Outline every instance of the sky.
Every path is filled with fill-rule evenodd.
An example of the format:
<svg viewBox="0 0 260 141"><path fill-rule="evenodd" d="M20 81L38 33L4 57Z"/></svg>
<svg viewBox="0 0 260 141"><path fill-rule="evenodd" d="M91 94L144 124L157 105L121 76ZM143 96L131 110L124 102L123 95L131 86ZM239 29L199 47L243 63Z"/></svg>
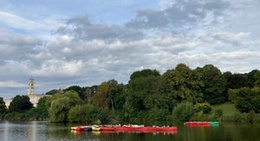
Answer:
<svg viewBox="0 0 260 141"><path fill-rule="evenodd" d="M27 94L29 78L33 77L35 84L35 93L43 94L53 89L62 89L75 85L83 87L97 85L109 80L114 79L119 83L127 84L130 76L133 72L145 69L156 69L162 74L170 69L174 69L177 64L184 63L192 69L210 64L220 69L221 72L246 73L256 69L260 70L260 0L134 0L30 0L0 0L0 97L7 98Z"/></svg>

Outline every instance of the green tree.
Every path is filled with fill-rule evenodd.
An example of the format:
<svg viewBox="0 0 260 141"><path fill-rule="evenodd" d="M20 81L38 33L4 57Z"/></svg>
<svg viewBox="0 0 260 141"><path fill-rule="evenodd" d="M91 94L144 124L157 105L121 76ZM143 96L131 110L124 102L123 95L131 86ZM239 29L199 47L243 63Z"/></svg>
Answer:
<svg viewBox="0 0 260 141"><path fill-rule="evenodd" d="M93 104L98 107L105 109L113 109L111 110L118 109L122 109L122 107L124 103L124 97L121 96L124 94L124 85L122 84L118 84L116 80L111 80L102 83L98 86L96 94L93 97Z"/></svg>
<svg viewBox="0 0 260 141"><path fill-rule="evenodd" d="M68 120L68 112L70 108L70 99L67 97L63 97L52 101L51 106L49 110L49 117L51 122L67 122Z"/></svg>
<svg viewBox="0 0 260 141"><path fill-rule="evenodd" d="M17 112L29 110L32 108L33 108L33 104L30 101L29 97L24 95L20 96L21 95L18 95L14 97L9 106L9 112Z"/></svg>
<svg viewBox="0 0 260 141"><path fill-rule="evenodd" d="M229 89L228 92L228 99L233 103L235 103L236 97L237 99L237 93L241 90L239 89Z"/></svg>
<svg viewBox="0 0 260 141"><path fill-rule="evenodd" d="M117 84L116 87L116 89L113 89L111 90L113 102L114 103L113 105L115 106L113 106L115 110L122 110L123 105L125 104L125 99L126 95L125 97L126 86L123 84Z"/></svg>
<svg viewBox="0 0 260 141"><path fill-rule="evenodd" d="M254 83L255 88L256 87L260 87L260 71L256 71L254 75L255 82Z"/></svg>
<svg viewBox="0 0 260 141"><path fill-rule="evenodd" d="M260 76L259 77L259 78L257 78L258 76L256 75L260 75L260 73L260 71L258 70L253 70L247 74L248 86L251 88L255 87L255 85L256 87L258 82L256 81L259 81L260 82ZM259 84L258 86L260 86Z"/></svg>
<svg viewBox="0 0 260 141"><path fill-rule="evenodd" d="M237 109L241 112L249 112L249 111L254 109L253 103L252 100L253 96L254 98L254 93L252 92L250 88L241 88L236 95L236 97L235 104Z"/></svg>
<svg viewBox="0 0 260 141"><path fill-rule="evenodd" d="M123 84L117 84L119 83L115 80L110 80L107 82L109 87L108 88L108 93L109 109L115 110L113 109L121 109L123 105L125 100L124 99L122 96L124 92L125 87L124 86Z"/></svg>
<svg viewBox="0 0 260 141"><path fill-rule="evenodd" d="M39 100L36 108L32 109L33 115L35 118L35 119L40 120L46 120L48 117L48 108L46 106L46 102L47 98L46 96L39 99Z"/></svg>
<svg viewBox="0 0 260 141"><path fill-rule="evenodd" d="M158 71L154 70L143 69L145 70L135 72L130 76L130 80L127 86L127 90L125 94L124 112L124 119L129 120L137 122L139 122L145 118L145 116L149 110L155 107L159 106L159 104L163 105L168 103L163 103L163 101L159 102L156 101L162 98L159 96L163 96L162 92L158 86L159 86L158 81L161 76L160 75ZM157 103L152 103L155 102Z"/></svg>
<svg viewBox="0 0 260 141"><path fill-rule="evenodd" d="M184 101L194 103L200 102L203 96L203 95L201 92L201 85L204 84L200 81L199 76L196 72L191 70L189 67L184 64L178 64L175 69L171 70L169 70L163 74L163 76L166 80L168 87L167 91L168 90L171 93L173 102L176 105Z"/></svg>
<svg viewBox="0 0 260 141"><path fill-rule="evenodd" d="M246 74L240 74L236 73L238 74L232 74L228 81L229 82L228 86L229 84L229 88L234 89L238 89L244 87L248 87L248 83L247 76Z"/></svg>
<svg viewBox="0 0 260 141"><path fill-rule="evenodd" d="M47 109L48 107L49 118L51 122L67 122L68 120L68 113L70 109L71 108L77 105L79 105L83 104L83 101L75 91L71 90L72 91L67 91L64 93L57 93L51 96L52 97L47 97L46 104Z"/></svg>
<svg viewBox="0 0 260 141"><path fill-rule="evenodd" d="M69 114L68 117L70 122L77 122L91 124L95 123L97 121L101 121L102 125L103 124L107 123L109 117L106 111L99 108L92 105L87 105L83 104L85 105L77 105L73 107L69 110Z"/></svg>
<svg viewBox="0 0 260 141"><path fill-rule="evenodd" d="M87 119L88 120L92 121L91 120L87 118L90 110L91 108L88 107L91 105L77 105L73 107L69 110L68 118L70 122L77 122L86 123ZM90 121L89 123L91 123Z"/></svg>
<svg viewBox="0 0 260 141"><path fill-rule="evenodd" d="M145 69L144 70L133 72L130 77L130 80L134 80L136 78L146 77L151 76L160 76L160 74L157 70Z"/></svg>
<svg viewBox="0 0 260 141"><path fill-rule="evenodd" d="M60 91L56 93L51 96L48 96L46 101L45 102L47 110L49 108L50 108L52 101L63 97L68 97L70 99L70 103L71 105L82 104L83 102L83 100L79 97L78 93L72 90L64 92L62 92Z"/></svg>
<svg viewBox="0 0 260 141"><path fill-rule="evenodd" d="M183 102L179 104L178 104L174 109L172 113L173 117L174 120L185 121L189 121L193 115L194 113L194 108L192 103L188 102Z"/></svg>
<svg viewBox="0 0 260 141"><path fill-rule="evenodd" d="M72 90L78 93L79 97L84 100L86 98L86 94L82 87L78 86L74 85L76 86L71 86L64 90L65 91L71 91Z"/></svg>
<svg viewBox="0 0 260 141"><path fill-rule="evenodd" d="M161 109L170 110L169 113L172 109L170 101L171 102L170 96L167 90L166 80L162 77L160 76L156 76L158 77L148 77L147 80L147 96L144 97L144 104L146 108L146 109L150 110L151 109Z"/></svg>
<svg viewBox="0 0 260 141"><path fill-rule="evenodd" d="M109 94L108 95L109 84L107 82L103 82L103 83L99 85L97 89L97 93L93 96L93 104L98 107L105 109L109 109L109 98L108 100Z"/></svg>
<svg viewBox="0 0 260 141"><path fill-rule="evenodd" d="M85 87L87 88L84 88L85 93L84 91L85 95L86 93L85 101L88 103L90 103L93 96L93 93L91 88L89 87Z"/></svg>
<svg viewBox="0 0 260 141"><path fill-rule="evenodd" d="M3 116L7 111L7 108L4 101L2 97L0 97L0 120L2 115Z"/></svg>
<svg viewBox="0 0 260 141"><path fill-rule="evenodd" d="M45 93L47 95L53 95L60 92L62 90L58 90L55 89L51 90Z"/></svg>
<svg viewBox="0 0 260 141"><path fill-rule="evenodd" d="M232 95L236 94L233 97L235 104L236 108L241 112L245 112L247 113L251 110L256 111L254 112L259 113L260 111L260 88L258 87L253 88L251 89L247 87L245 87L243 88L231 91L234 94Z"/></svg>
<svg viewBox="0 0 260 141"><path fill-rule="evenodd" d="M226 80L227 85L226 83L226 89L231 89L229 88L233 87L231 81L231 80L233 74L229 71L223 73L223 76Z"/></svg>
<svg viewBox="0 0 260 141"><path fill-rule="evenodd" d="M226 94L227 90L226 87L227 83L225 78L222 74L220 70L216 67L212 65L206 65L202 68L202 72L201 77L203 81L204 85L202 89L203 91L204 98L208 103L212 104L216 104L225 102L227 100L227 96Z"/></svg>

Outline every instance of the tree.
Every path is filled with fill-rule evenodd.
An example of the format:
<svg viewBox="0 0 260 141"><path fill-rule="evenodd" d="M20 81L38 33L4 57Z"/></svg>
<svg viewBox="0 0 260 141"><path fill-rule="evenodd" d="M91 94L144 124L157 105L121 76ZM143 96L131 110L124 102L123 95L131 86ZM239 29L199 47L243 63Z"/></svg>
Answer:
<svg viewBox="0 0 260 141"><path fill-rule="evenodd" d="M135 72L131 74L130 79L131 80L135 80L133 79L143 77L154 76L160 76L160 74L157 70L145 69L144 70L138 71Z"/></svg>
<svg viewBox="0 0 260 141"><path fill-rule="evenodd" d="M49 117L51 122L67 122L68 120L68 114L70 107L70 99L67 97L63 97L52 101L51 106L49 110Z"/></svg>
<svg viewBox="0 0 260 141"><path fill-rule="evenodd" d="M200 89L202 84L199 78L199 76L196 72L192 71L189 67L184 64L178 64L175 69L166 71L163 75L163 76L166 80L168 87L168 91L171 93L173 102L176 105L184 101L188 102L195 103L199 102L203 96Z"/></svg>
<svg viewBox="0 0 260 141"><path fill-rule="evenodd" d="M102 84L98 86L97 92L93 97L93 102L95 106L105 109L109 109L109 105L108 92L109 86L107 82L103 82Z"/></svg>
<svg viewBox="0 0 260 141"><path fill-rule="evenodd" d="M105 110L101 110L101 109L92 105L87 105L83 104L85 105L77 105L69 110L69 114L68 117L70 122L79 122L84 123L91 124L99 120L102 122L100 123L107 123L108 119L108 115L106 114Z"/></svg>
<svg viewBox="0 0 260 141"><path fill-rule="evenodd" d="M123 105L124 101L123 97L122 97L124 90L124 85L122 84L117 84L119 83L115 80L110 80L107 82L109 87L108 88L108 96L109 108L113 110L116 109L121 109Z"/></svg>
<svg viewBox="0 0 260 141"><path fill-rule="evenodd" d="M18 96L15 96L11 102L8 110L10 111L8 112L16 112L25 111L30 109L33 108L33 104L30 101L29 97L24 95L20 96L21 95L16 95Z"/></svg>
<svg viewBox="0 0 260 141"><path fill-rule="evenodd" d="M86 93L85 101L87 101L87 103L90 103L93 96L93 93L90 87L85 87L87 88L84 88L85 93L84 91L85 95Z"/></svg>
<svg viewBox="0 0 260 141"><path fill-rule="evenodd" d="M93 100L94 105L100 108L107 109L107 110L110 109L115 110L113 109L117 108L121 109L123 105L124 101L124 97L122 97L124 90L124 85L120 84L118 84L116 80L111 80L102 83L98 86L97 91L95 95L94 93Z"/></svg>
<svg viewBox="0 0 260 141"><path fill-rule="evenodd" d="M51 90L45 93L47 95L53 95L60 92L60 90L52 89L54 90Z"/></svg>
<svg viewBox="0 0 260 141"><path fill-rule="evenodd" d="M204 98L208 103L212 104L216 104L225 102L227 100L227 96L226 94L227 90L226 87L227 83L226 80L219 69L216 67L212 65L205 65L202 69L201 74L202 72L201 77L204 85L202 89L204 97Z"/></svg>
<svg viewBox="0 0 260 141"><path fill-rule="evenodd" d="M38 102L37 107L33 109L33 112L35 113L33 113L36 118L42 120L42 119L46 120L48 117L48 108L46 106L46 102L47 98L46 96L41 98L40 98Z"/></svg>
<svg viewBox="0 0 260 141"><path fill-rule="evenodd" d="M154 109L165 109L165 110L170 112L172 109L170 102L171 102L169 94L167 90L167 87L166 82L164 78L160 76L156 76L158 77L149 77L149 80L147 77L147 95L144 99L144 103L145 107L149 110Z"/></svg>
<svg viewBox="0 0 260 141"><path fill-rule="evenodd" d="M248 83L247 76L246 74L240 74L236 73L238 74L233 74L228 78L227 79L228 84L229 88L234 89L238 89L244 87L248 87Z"/></svg>
<svg viewBox="0 0 260 141"><path fill-rule="evenodd" d="M260 71L256 71L254 75L255 82L254 83L255 88L256 87L260 87Z"/></svg>
<svg viewBox="0 0 260 141"><path fill-rule="evenodd" d="M233 93L232 95L236 94L233 97L235 104L236 108L241 112L246 112L247 114L250 110L254 110L257 114L258 113L260 112L260 88L258 87L253 88L251 89L247 87L245 87L243 88L230 91Z"/></svg>
<svg viewBox="0 0 260 141"><path fill-rule="evenodd" d="M4 115L7 111L7 108L4 101L2 97L0 97L0 115Z"/></svg>
<svg viewBox="0 0 260 141"><path fill-rule="evenodd" d="M126 86L123 84L117 84L116 89L113 90L112 88L112 97L113 101L114 105L113 103L114 106L113 106L115 110L122 110L122 108L125 103L125 99L126 95L125 97Z"/></svg>
<svg viewBox="0 0 260 141"><path fill-rule="evenodd" d="M83 100L79 97L78 93L72 90L64 92L62 92L58 91L60 92L54 94L51 96L47 97L47 99L45 103L46 103L46 108L50 108L52 101L63 97L68 97L70 99L70 103L71 105L82 104L83 102Z"/></svg>
<svg viewBox="0 0 260 141"><path fill-rule="evenodd" d="M248 86L251 88L255 87L256 85L257 87L258 82L256 81L259 81L260 83L260 76L257 75L260 75L260 71L258 70L253 70L247 74ZM260 86L259 84L258 86Z"/></svg>
<svg viewBox="0 0 260 141"><path fill-rule="evenodd" d="M154 70L146 69L143 70L134 72L133 73L130 77L130 81L126 87L126 91L124 95L125 97L125 102L123 106L124 107L124 111L123 116L124 114L124 119L128 120L128 122L134 121L135 122L140 122L145 119L145 115L146 115L148 111L155 107L157 107L160 103L161 105L166 104L167 106L167 103L159 102L156 101L159 100L162 95L162 91L158 90L160 89L157 84L158 81L161 76L158 71ZM152 103L152 102L156 102L157 103Z"/></svg>
<svg viewBox="0 0 260 141"><path fill-rule="evenodd" d="M64 90L65 91L71 91L72 90L78 93L79 97L84 100L86 98L86 94L85 93L83 90L84 89L79 86L74 85L76 86L71 86Z"/></svg>
<svg viewBox="0 0 260 141"><path fill-rule="evenodd" d="M51 122L67 122L68 120L68 113L70 109L71 108L77 105L79 105L83 103L83 101L75 91L71 90L72 91L67 91L64 93L59 93L52 95L54 96L48 97L47 96L46 105L48 109L49 115L49 117Z"/></svg>

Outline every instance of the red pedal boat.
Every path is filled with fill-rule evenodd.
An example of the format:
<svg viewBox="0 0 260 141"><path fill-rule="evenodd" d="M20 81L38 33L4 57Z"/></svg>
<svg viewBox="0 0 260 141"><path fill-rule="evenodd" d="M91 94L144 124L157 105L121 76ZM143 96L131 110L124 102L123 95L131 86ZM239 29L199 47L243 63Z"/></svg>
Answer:
<svg viewBox="0 0 260 141"><path fill-rule="evenodd" d="M100 131L114 131L116 129L114 127L106 126L100 126Z"/></svg>

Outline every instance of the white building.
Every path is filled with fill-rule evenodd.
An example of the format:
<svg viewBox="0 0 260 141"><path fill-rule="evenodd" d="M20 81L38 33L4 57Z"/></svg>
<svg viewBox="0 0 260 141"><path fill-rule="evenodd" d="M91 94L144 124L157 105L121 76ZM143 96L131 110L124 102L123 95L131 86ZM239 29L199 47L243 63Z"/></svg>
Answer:
<svg viewBox="0 0 260 141"><path fill-rule="evenodd" d="M40 94L42 95L36 94L34 94L34 79L31 77L29 80L28 88L28 92L27 96L30 98L30 102L32 103L34 107L36 107L40 98L44 97L46 95ZM13 99L14 98L9 98L11 99L5 99L4 101L7 107L9 107L10 104Z"/></svg>

